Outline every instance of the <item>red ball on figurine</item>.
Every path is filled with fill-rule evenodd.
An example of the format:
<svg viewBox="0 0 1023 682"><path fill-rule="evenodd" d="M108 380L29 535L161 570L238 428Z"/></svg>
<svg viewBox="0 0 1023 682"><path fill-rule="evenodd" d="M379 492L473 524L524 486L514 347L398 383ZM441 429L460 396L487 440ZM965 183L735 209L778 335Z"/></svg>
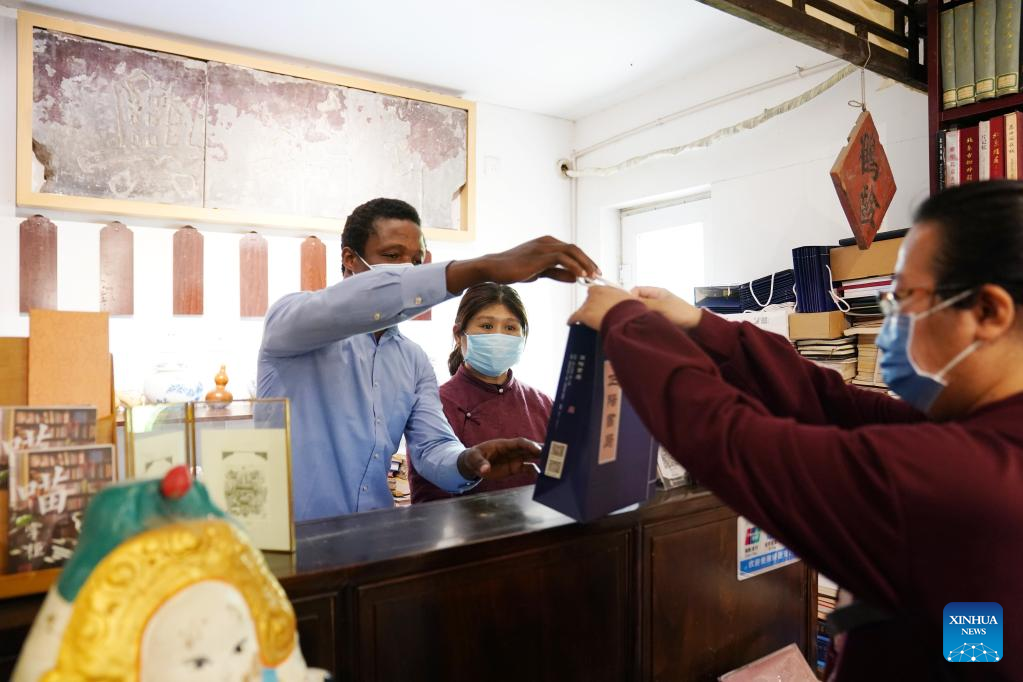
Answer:
<svg viewBox="0 0 1023 682"><path fill-rule="evenodd" d="M164 498L174 500L183 497L188 491L191 485L191 479L187 467L180 465L169 470L161 481L160 488L161 493Z"/></svg>

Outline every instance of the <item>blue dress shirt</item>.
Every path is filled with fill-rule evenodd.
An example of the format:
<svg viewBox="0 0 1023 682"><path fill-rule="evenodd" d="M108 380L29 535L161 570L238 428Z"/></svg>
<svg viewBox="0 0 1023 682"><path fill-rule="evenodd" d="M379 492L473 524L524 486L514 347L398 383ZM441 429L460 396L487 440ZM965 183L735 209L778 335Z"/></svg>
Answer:
<svg viewBox="0 0 1023 682"><path fill-rule="evenodd" d="M395 325L451 297L446 287L446 262L418 266L400 271L371 271L351 276L324 290L290 294L277 301L267 313L258 364L258 396L263 397L288 397L291 402L292 473L295 520L308 520L394 506L386 476L403 433L416 470L445 491L461 492L475 485L459 474L456 462L464 447L453 433L442 411L435 373L423 349L399 333ZM372 332L387 329L377 342Z"/></svg>

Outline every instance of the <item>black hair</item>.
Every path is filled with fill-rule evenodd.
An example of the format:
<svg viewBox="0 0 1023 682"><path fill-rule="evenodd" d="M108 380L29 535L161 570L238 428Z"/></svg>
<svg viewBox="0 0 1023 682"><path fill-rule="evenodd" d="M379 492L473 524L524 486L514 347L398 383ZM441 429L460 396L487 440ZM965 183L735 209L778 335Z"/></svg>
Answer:
<svg viewBox="0 0 1023 682"><path fill-rule="evenodd" d="M455 319L455 324L458 328L455 337L455 345L448 359L448 366L451 376L455 375L464 360L458 337L458 333L463 333L467 326L480 311L493 304L504 304L517 319L522 327L523 335L528 335L528 321L523 303L516 290L507 285L490 282L475 285L466 290L459 304Z"/></svg>
<svg viewBox="0 0 1023 682"><path fill-rule="evenodd" d="M936 283L946 298L958 292L990 284L1000 285L1010 294L1017 305L1023 305L1023 182L1012 180L994 180L967 184L948 189L934 195L921 204L914 217L914 222L930 222L938 229L940 241L934 263ZM969 296L955 305L965 307L973 304L975 296Z"/></svg>
<svg viewBox="0 0 1023 682"><path fill-rule="evenodd" d="M341 237L342 248L348 247L355 251L360 257L365 257L365 248L369 235L375 233L375 220L382 218L387 218L411 221L417 225L421 225L419 214L413 206L401 200L385 198L376 198L356 207L347 218Z"/></svg>

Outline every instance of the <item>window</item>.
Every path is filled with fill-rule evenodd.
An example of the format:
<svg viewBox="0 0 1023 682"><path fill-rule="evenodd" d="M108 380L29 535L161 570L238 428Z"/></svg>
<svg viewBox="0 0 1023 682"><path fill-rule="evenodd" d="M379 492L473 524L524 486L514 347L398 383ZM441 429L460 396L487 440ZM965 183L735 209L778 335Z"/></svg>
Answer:
<svg viewBox="0 0 1023 682"><path fill-rule="evenodd" d="M628 288L639 285L662 287L693 303L694 288L705 284L705 261L704 238L709 216L709 195L704 194L699 196L630 209L621 210L621 274L624 285Z"/></svg>

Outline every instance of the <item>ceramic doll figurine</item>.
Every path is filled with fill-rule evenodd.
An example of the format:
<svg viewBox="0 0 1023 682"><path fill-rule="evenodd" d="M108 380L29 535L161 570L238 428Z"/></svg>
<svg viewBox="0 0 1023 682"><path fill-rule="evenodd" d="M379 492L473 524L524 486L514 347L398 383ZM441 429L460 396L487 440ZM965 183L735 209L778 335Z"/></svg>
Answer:
<svg viewBox="0 0 1023 682"><path fill-rule="evenodd" d="M232 681L245 682L309 682L330 679L324 672L307 668L298 646L294 612L281 586L269 572L263 558L234 523L213 505L203 484L191 481L185 467L176 467L161 480L132 482L102 490L88 507L78 547L48 595L23 648L13 678L14 682L85 682L91 680L134 682Z"/></svg>

